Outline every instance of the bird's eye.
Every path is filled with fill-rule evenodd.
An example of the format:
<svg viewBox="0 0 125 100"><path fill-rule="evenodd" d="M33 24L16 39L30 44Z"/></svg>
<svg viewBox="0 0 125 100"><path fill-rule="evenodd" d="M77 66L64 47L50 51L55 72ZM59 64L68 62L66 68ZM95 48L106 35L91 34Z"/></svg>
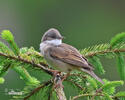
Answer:
<svg viewBox="0 0 125 100"><path fill-rule="evenodd" d="M56 36L54 35L52 36L50 37L52 38L56 38Z"/></svg>

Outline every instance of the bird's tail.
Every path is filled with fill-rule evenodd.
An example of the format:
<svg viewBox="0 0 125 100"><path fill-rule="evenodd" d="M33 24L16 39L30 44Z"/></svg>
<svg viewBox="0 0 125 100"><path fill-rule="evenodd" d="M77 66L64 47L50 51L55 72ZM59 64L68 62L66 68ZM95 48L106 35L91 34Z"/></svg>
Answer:
<svg viewBox="0 0 125 100"><path fill-rule="evenodd" d="M88 70L87 70L83 68L81 68L81 71L85 72L90 75L90 76L94 78L103 84L105 83L92 71Z"/></svg>

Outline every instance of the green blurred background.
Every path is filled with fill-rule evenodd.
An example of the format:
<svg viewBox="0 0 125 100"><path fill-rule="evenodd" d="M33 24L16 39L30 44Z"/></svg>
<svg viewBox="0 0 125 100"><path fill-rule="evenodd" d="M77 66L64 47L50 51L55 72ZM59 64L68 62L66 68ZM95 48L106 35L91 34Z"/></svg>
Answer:
<svg viewBox="0 0 125 100"><path fill-rule="evenodd" d="M123 0L69 0L0 0L0 32L4 29L8 29L12 31L15 37L15 39L19 47L28 47L32 46L37 50L39 51L39 45L41 41L41 38L44 32L53 27L58 29L61 33L61 34L67 38L64 41L64 42L74 46L78 49L80 49L97 44L109 42L112 37L116 34L121 32L125 32L125 1ZM10 70L8 74L5 77L5 83L1 85L0 86L0 96L1 100L7 100L12 96L9 96L5 94L6 90L17 89L22 89L24 84L24 83L14 71ZM99 75L100 77L109 79L110 80L119 80L118 71L117 73L116 63L115 59L111 60L107 59L109 60L103 58L102 61L104 68L106 72L104 76ZM125 90L125 88L121 88L121 90Z"/></svg>

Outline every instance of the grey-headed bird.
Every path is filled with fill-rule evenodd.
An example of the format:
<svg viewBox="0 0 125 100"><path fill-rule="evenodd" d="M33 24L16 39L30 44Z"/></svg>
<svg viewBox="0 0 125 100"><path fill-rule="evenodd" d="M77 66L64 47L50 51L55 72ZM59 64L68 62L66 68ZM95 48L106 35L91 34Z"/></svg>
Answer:
<svg viewBox="0 0 125 100"><path fill-rule="evenodd" d="M86 58L81 55L77 49L70 45L63 43L62 42L63 37L62 37L60 33L57 29L52 28L50 29L46 32L45 33L42 38L40 46L40 49L41 53L44 57L47 62L50 66L54 67L60 71L64 72L69 73L73 70L79 70L84 72L88 74L92 77L94 78L103 84L105 83L95 74L93 70L94 70L92 66L87 60Z"/></svg>

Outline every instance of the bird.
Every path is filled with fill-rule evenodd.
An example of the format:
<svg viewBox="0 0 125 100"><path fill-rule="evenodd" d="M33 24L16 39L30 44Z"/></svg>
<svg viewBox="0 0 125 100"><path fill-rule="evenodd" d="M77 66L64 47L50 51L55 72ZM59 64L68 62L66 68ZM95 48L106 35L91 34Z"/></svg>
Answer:
<svg viewBox="0 0 125 100"><path fill-rule="evenodd" d="M74 70L82 71L82 72L86 73L95 79L103 84L104 84L104 83L101 78L100 78L94 73L94 69L92 65L88 62L87 58L86 58L82 55L80 53L76 48L68 44L64 43L62 43L62 41L64 38L57 29L53 28L50 28L50 29L46 31L42 37L40 45L40 52L44 57L48 64L50 66L62 72L69 73Z"/></svg>

